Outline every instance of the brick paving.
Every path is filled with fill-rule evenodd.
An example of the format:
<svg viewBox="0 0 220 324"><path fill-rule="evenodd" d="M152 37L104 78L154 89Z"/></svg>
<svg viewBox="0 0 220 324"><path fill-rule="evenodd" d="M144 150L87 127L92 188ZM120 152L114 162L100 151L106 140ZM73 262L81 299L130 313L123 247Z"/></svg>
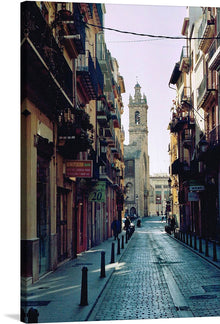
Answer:
<svg viewBox="0 0 220 324"><path fill-rule="evenodd" d="M215 317L220 316L220 270L197 255L183 245L169 237L164 231L164 224L160 223L159 218L154 217L146 220L141 228L136 230L126 251L123 255L118 266L112 275L104 292L95 307L89 319L94 321L111 320L150 319L188 317Z"/></svg>

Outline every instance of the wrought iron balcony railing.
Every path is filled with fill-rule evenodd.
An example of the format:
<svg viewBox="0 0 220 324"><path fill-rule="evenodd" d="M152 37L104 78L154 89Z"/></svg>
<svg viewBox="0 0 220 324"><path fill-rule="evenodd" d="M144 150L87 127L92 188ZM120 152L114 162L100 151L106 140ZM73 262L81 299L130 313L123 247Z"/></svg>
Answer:
<svg viewBox="0 0 220 324"><path fill-rule="evenodd" d="M80 79L83 85L84 86L89 98L89 100L93 100L97 99L98 91L98 84L96 71L93 60L89 51L88 52L87 50L85 55L79 55L77 58L77 67L76 69L77 75Z"/></svg>
<svg viewBox="0 0 220 324"><path fill-rule="evenodd" d="M215 30L215 20L212 16L211 12L207 7L204 12L202 21L198 31L199 45L199 49L206 53L210 46L212 42L212 37L214 36Z"/></svg>
<svg viewBox="0 0 220 324"><path fill-rule="evenodd" d="M34 49L38 54L38 58L43 62L55 79L59 84L65 92L68 97L72 100L72 93L73 89L72 82L72 72L68 64L63 55L63 54L54 37L51 29L44 18L39 7L37 6L36 2L25 2L20 5L22 6L21 13L22 14L21 21L21 38L25 37L29 39Z"/></svg>

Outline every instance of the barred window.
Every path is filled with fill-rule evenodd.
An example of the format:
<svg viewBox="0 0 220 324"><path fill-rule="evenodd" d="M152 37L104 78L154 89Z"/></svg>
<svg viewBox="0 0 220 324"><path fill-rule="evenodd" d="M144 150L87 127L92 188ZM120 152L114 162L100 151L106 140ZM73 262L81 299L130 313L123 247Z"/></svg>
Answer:
<svg viewBox="0 0 220 324"><path fill-rule="evenodd" d="M135 123L136 125L140 125L140 113L141 112L137 111L135 113Z"/></svg>
<svg viewBox="0 0 220 324"><path fill-rule="evenodd" d="M125 172L126 176L134 176L134 160L129 160L125 162Z"/></svg>

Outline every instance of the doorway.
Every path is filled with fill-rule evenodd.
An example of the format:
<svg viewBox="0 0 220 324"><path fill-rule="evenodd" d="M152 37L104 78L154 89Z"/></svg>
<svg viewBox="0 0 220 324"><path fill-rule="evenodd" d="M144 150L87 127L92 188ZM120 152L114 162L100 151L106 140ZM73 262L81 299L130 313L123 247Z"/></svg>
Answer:
<svg viewBox="0 0 220 324"><path fill-rule="evenodd" d="M67 211L67 207L68 191L64 189L60 188L57 188L57 237L58 257L58 262L62 262L63 260L67 258Z"/></svg>
<svg viewBox="0 0 220 324"><path fill-rule="evenodd" d="M40 276L44 274L49 270L50 250L50 203L49 172L49 160L46 159L38 155L37 162L37 236L39 239L39 274Z"/></svg>

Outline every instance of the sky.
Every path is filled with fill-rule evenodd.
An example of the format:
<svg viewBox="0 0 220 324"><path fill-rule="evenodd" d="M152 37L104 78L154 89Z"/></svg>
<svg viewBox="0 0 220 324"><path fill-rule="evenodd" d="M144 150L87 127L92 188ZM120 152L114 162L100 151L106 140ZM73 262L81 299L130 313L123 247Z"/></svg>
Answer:
<svg viewBox="0 0 220 324"><path fill-rule="evenodd" d="M124 112L122 116L122 123L126 132L125 144L128 144L129 139L128 130L128 109L129 95L134 96L134 87L137 82L141 85L141 93L146 95L148 104L148 146L148 151L150 158L150 175L157 173L164 173L168 174L169 162L168 146L169 140L169 132L167 129L170 119L170 110L172 106L172 100L175 99L175 90L169 88L168 84L175 64L180 58L182 48L185 44L185 40L175 40L159 39L123 34L112 31L105 30L105 40L111 55L117 59L119 66L119 72L124 78L126 93L122 95L124 106ZM120 5L118 4L106 3L105 26L121 30L155 35L176 36L180 36L184 18L187 14L186 6L163 6L124 4Z"/></svg>

